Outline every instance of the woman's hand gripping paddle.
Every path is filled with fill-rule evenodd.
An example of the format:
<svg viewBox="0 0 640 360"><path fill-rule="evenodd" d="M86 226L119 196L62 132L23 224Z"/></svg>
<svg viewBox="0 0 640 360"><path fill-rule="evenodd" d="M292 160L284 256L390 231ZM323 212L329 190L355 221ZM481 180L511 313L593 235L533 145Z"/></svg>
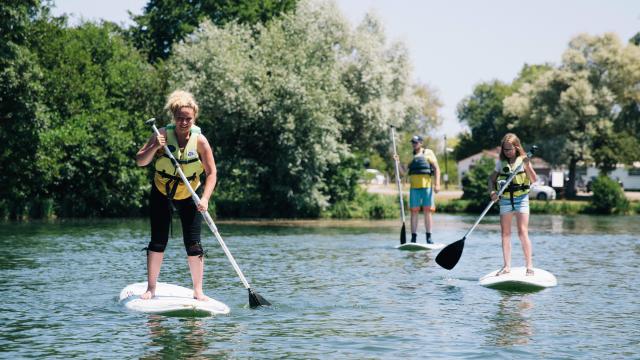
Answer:
<svg viewBox="0 0 640 360"><path fill-rule="evenodd" d="M269 306L272 304L252 289L240 269L220 235L210 215L207 211L201 213L207 224L215 236L226 255L243 284L249 293L249 304L251 308L255 308L259 306ZM170 159L177 170L182 180L188 189L195 204L199 204L200 199L191 186L178 163L169 149L167 145L164 145L164 150L166 154ZM161 135L155 125L155 117L146 121L146 124L151 126L156 135Z"/></svg>
<svg viewBox="0 0 640 360"><path fill-rule="evenodd" d="M400 234L400 243L401 245L406 243L405 216L402 189L399 173L399 163L397 154L396 150L395 137L395 133L394 128L395 127L391 126L391 135L393 146L395 166L396 184L397 184L398 192L400 200L400 206L401 214L402 226Z"/></svg>
<svg viewBox="0 0 640 360"><path fill-rule="evenodd" d="M450 270L454 268L458 262L462 254L464 247L464 243L466 239L470 235L493 205L496 201L492 200L487 206L476 221L475 223L460 240L454 242L442 249L436 257L436 263L445 269ZM518 172L520 172L524 164L523 162L513 172L502 186L497 194L499 198L506 189ZM527 157L531 158L533 154L537 151L538 147L534 145L527 154Z"/></svg>

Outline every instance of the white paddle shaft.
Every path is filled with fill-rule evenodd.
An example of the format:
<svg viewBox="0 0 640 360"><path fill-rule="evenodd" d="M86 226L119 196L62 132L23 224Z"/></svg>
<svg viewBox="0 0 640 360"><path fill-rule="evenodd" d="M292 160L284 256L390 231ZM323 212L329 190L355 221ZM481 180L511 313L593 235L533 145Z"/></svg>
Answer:
<svg viewBox="0 0 640 360"><path fill-rule="evenodd" d="M245 288L250 289L250 285L244 276L220 235L217 228L207 210L201 213L207 224L217 239L219 243L245 287ZM187 187L196 206L200 203L200 199L191 186L188 180L182 170L179 164L169 149L167 145L164 145L164 151L171 160L174 166L177 170L186 187ZM161 135L155 124L151 124L156 135Z"/></svg>
<svg viewBox="0 0 640 360"><path fill-rule="evenodd" d="M394 128L395 127L391 126L391 134L393 146L395 168L396 182L400 199L401 216L403 224L405 221L405 213L404 208L402 188L399 173L399 162L397 156L395 138L395 133Z"/></svg>

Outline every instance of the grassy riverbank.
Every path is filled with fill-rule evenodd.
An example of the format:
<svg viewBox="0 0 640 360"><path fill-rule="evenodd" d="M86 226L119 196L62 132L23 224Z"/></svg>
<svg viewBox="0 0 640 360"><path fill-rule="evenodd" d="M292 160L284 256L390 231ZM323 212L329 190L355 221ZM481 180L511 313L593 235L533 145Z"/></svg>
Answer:
<svg viewBox="0 0 640 360"><path fill-rule="evenodd" d="M395 218L399 216L399 201L396 194L377 192L372 194L363 189L357 192L356 198L350 202L342 202L334 205L322 214L322 218L351 219L380 219ZM530 209L532 214L552 214L565 215L592 214L590 199L586 197L580 200L558 200L546 201L530 200ZM479 204L474 204L470 201L444 195L445 199L436 200L437 213L467 214L478 214L483 210L487 203ZM630 201L629 214L640 214L640 201ZM404 196L405 216L409 217L408 204L408 196ZM497 206L493 206L491 213L497 213Z"/></svg>

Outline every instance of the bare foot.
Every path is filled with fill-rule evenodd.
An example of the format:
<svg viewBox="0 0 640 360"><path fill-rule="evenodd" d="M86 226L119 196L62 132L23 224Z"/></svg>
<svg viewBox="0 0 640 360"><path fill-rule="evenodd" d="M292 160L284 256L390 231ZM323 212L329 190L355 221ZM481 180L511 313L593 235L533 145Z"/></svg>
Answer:
<svg viewBox="0 0 640 360"><path fill-rule="evenodd" d="M146 292L141 295L140 298L145 300L153 298L155 294L155 288L148 288Z"/></svg>
<svg viewBox="0 0 640 360"><path fill-rule="evenodd" d="M495 276L498 276L510 273L510 268L508 267L504 267L498 271Z"/></svg>
<svg viewBox="0 0 640 360"><path fill-rule="evenodd" d="M196 299L200 301L207 301L212 300L202 292L198 292L194 291L194 299Z"/></svg>
<svg viewBox="0 0 640 360"><path fill-rule="evenodd" d="M534 274L534 270L531 268L527 268L526 271L526 276L533 276Z"/></svg>

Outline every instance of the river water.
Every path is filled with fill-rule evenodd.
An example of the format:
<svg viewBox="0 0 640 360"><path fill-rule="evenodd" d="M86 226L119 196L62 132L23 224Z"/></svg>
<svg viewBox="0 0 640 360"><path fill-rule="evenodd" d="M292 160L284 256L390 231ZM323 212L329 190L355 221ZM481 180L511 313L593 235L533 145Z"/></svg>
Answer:
<svg viewBox="0 0 640 360"><path fill-rule="evenodd" d="M502 266L498 217L487 217L466 242L464 253L458 265L450 272L435 264L435 252L405 252L394 249L399 237L398 221L353 222L310 221L288 222L219 222L220 233L256 292L274 304L271 308L249 309L247 293L213 236L203 228L206 258L205 293L231 306L230 315L211 317L170 317L129 312L118 303L119 291L128 284L146 280L144 248L149 234L147 220L110 220L0 225L0 290L2 297L0 312L0 358L187 358L414 359L427 358L450 359L504 358L557 359L594 358L640 358L640 295L639 291L640 217L532 216L530 230L534 251L534 266L555 273L559 286L534 293L510 293L479 287L477 278ZM160 281L191 286L178 221L174 221L175 229L165 256ZM435 241L448 243L460 239L477 218L437 214L434 232ZM523 266L523 258L518 239L513 239L513 266Z"/></svg>

